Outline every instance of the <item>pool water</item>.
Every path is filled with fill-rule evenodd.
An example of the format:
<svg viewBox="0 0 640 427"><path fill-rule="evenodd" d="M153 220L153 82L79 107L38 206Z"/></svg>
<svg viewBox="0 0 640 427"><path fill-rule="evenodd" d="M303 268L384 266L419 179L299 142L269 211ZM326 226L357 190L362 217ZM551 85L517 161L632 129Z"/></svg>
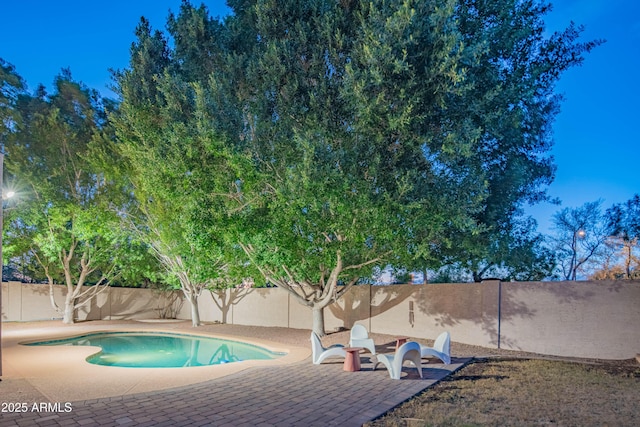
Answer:
<svg viewBox="0 0 640 427"><path fill-rule="evenodd" d="M135 332L103 332L68 338L25 344L34 346L51 345L84 346L99 346L103 350L85 359L91 364L109 366L147 368L190 367L216 365L251 360L264 360L275 359L285 354L270 351L264 348L240 342L215 338L182 334Z"/></svg>

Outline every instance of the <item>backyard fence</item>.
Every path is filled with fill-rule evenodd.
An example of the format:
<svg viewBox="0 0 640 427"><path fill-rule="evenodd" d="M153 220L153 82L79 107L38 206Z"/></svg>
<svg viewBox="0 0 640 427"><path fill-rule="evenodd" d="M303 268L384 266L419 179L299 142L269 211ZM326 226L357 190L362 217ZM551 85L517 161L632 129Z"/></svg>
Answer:
<svg viewBox="0 0 640 427"><path fill-rule="evenodd" d="M634 357L640 350L640 281L540 282L512 282L487 281L480 283L375 286L367 285L355 286L340 299L325 309L325 326L328 331L351 327L357 323L363 324L370 332L432 339L445 330L450 331L453 341L485 347L509 349L561 356L610 359L625 359ZM199 300L201 320L207 322L221 322L233 324L308 329L312 327L311 311L298 303L280 288L243 288L204 293ZM157 318L166 308L165 297L148 289L110 288L76 313L79 320ZM58 314L50 307L48 286L5 281L2 285L2 321L25 321L58 318ZM188 304L180 298L175 309L178 318L188 319L190 315ZM66 290L64 286L55 286L56 301L63 301Z"/></svg>

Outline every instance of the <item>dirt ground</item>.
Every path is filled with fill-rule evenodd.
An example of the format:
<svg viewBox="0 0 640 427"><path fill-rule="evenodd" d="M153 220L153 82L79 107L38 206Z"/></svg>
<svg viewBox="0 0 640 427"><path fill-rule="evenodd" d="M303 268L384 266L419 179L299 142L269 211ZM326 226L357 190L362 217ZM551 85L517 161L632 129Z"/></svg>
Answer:
<svg viewBox="0 0 640 427"><path fill-rule="evenodd" d="M379 419L367 424L366 427L421 426L537 426L546 425L569 426L603 426L630 427L640 425L640 364L634 359L619 361L597 361L545 359L531 359L495 357L476 360L448 378Z"/></svg>

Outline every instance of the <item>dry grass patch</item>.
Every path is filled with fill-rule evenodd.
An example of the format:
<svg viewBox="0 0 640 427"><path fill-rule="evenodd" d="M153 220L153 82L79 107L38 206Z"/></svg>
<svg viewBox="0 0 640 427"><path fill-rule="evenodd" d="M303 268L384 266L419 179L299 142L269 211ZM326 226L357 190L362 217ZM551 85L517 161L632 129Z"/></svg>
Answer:
<svg viewBox="0 0 640 427"><path fill-rule="evenodd" d="M571 362L543 360L478 360L379 419L365 425L369 427L392 426L510 426L545 425L574 426L640 426L640 367L634 360L615 363L588 364Z"/></svg>

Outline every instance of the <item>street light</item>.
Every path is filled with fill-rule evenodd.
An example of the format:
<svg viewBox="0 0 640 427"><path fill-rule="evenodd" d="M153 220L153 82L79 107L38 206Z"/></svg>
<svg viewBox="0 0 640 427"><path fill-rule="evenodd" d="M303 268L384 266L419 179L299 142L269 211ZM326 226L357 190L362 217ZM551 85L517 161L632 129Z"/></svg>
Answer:
<svg viewBox="0 0 640 427"><path fill-rule="evenodd" d="M9 191L5 194L3 190L3 170L4 154L0 152L0 191L2 191L1 196L2 202L2 206L0 206L0 378L2 375L2 352L1 335L2 313L2 275L3 271L2 252L2 247L3 215L4 208L3 201L14 196L16 192Z"/></svg>
<svg viewBox="0 0 640 427"><path fill-rule="evenodd" d="M2 340L1 327L3 311L2 308L2 285L3 267L2 254L3 220L3 212L4 208L3 203L4 197L2 197L0 201L1 205L0 206L0 378L2 375ZM3 188L3 172L4 154L0 152L0 192Z"/></svg>
<svg viewBox="0 0 640 427"><path fill-rule="evenodd" d="M570 268L571 266L571 280L576 280L577 276L578 260L577 262L578 254L578 239L584 239L586 236L586 231L580 228L574 232L572 240L571 245L572 254Z"/></svg>

